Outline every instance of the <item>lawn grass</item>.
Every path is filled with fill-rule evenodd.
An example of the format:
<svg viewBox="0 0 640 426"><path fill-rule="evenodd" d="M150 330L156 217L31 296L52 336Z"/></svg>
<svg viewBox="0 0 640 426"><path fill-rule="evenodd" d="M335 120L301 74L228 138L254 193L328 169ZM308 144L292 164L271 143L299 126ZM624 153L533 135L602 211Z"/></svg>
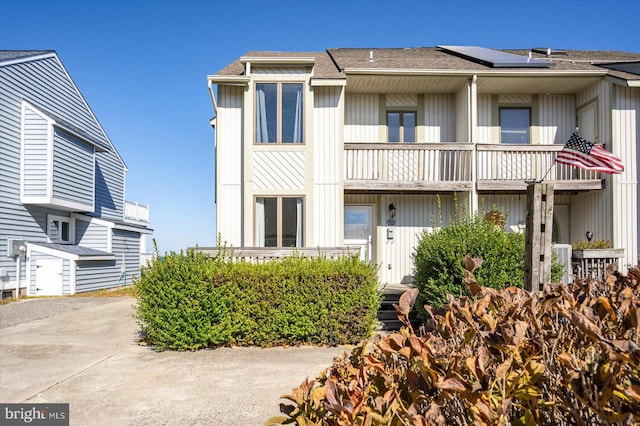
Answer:
<svg viewBox="0 0 640 426"><path fill-rule="evenodd" d="M50 298L67 297L81 298L92 297L135 297L136 293L136 285L129 285L127 286L120 286L107 289L103 289L87 292L77 293L73 295L53 296L21 296L19 299L11 298L0 300L0 305L3 305L15 302L21 300L33 299L46 297Z"/></svg>

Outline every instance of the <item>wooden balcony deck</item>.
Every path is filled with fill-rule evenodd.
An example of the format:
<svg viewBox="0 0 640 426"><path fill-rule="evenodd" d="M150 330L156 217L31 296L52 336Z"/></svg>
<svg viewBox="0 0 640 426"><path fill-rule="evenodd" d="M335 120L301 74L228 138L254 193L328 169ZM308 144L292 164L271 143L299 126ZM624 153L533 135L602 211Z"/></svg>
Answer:
<svg viewBox="0 0 640 426"><path fill-rule="evenodd" d="M522 145L454 143L404 144L377 143L373 144L347 143L345 147L344 163L345 177L344 189L348 192L389 192L393 191L412 192L444 192L469 191L475 187L478 191L525 191L528 181L540 180L546 175L545 181L554 183L557 191L581 191L603 189L603 181L600 174L560 164L555 164L554 160L563 145Z"/></svg>

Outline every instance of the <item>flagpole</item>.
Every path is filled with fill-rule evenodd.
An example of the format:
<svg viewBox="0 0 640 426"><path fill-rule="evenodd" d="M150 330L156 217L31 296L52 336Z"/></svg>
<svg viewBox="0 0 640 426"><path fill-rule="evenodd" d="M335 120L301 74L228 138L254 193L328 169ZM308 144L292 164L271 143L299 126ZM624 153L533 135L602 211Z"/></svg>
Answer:
<svg viewBox="0 0 640 426"><path fill-rule="evenodd" d="M551 165L543 177L539 182L542 183L549 173L555 164L555 157Z"/></svg>

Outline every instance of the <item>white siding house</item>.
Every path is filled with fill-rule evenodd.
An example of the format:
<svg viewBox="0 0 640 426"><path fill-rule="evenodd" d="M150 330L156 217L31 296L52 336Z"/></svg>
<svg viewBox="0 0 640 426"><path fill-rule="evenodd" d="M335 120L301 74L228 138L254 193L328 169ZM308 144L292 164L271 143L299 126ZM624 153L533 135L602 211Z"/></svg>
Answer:
<svg viewBox="0 0 640 426"><path fill-rule="evenodd" d="M215 111L217 229L223 241L234 247L331 247L358 244L366 257L378 264L382 283L409 283L412 278L412 254L421 232L446 225L461 204L474 213L499 209L508 215L507 228L521 233L526 220L526 182L541 179L555 184L554 242L571 245L591 231L596 239L610 240L615 248L624 248L623 269L638 262L638 158L640 102L640 53L539 49L502 51L462 46L441 46L433 48L387 49L329 49L324 52L249 52L207 79ZM580 135L621 157L626 167L624 173L612 176L556 164L553 160L577 127Z"/></svg>
<svg viewBox="0 0 640 426"><path fill-rule="evenodd" d="M139 274L141 250L145 250L144 239L149 233L148 208L124 200L126 166L58 57L54 51L0 51L0 289L3 297L18 293L29 295L60 295L111 287L132 282L133 277ZM125 214L132 206L140 214L135 217Z"/></svg>

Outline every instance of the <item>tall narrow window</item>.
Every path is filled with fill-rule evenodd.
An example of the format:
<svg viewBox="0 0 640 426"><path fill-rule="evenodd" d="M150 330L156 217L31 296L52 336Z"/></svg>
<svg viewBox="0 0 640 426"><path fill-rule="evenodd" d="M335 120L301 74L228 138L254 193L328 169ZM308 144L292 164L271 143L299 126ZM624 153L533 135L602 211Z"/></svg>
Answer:
<svg viewBox="0 0 640 426"><path fill-rule="evenodd" d="M256 197L256 224L255 228L256 232L256 246L261 247L303 247L303 197Z"/></svg>
<svg viewBox="0 0 640 426"><path fill-rule="evenodd" d="M387 112L387 118L388 140L390 142L401 142L410 143L415 142L416 112Z"/></svg>
<svg viewBox="0 0 640 426"><path fill-rule="evenodd" d="M531 108L500 108L499 112L500 116L501 143L526 144L530 144L530 134L531 112Z"/></svg>
<svg viewBox="0 0 640 426"><path fill-rule="evenodd" d="M303 143L303 85L299 83L257 83L256 90L255 143Z"/></svg>

